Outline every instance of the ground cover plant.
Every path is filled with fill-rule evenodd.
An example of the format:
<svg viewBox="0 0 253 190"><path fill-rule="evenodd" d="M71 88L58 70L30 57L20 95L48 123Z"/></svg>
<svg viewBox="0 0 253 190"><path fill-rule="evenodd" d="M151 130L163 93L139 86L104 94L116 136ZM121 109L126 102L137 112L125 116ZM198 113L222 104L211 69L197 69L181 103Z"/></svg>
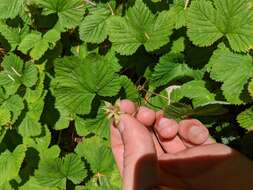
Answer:
<svg viewBox="0 0 253 190"><path fill-rule="evenodd" d="M121 181L110 150L109 135L109 120L112 116L110 110L117 100L126 98L157 110L163 109L168 117L178 120L191 117L201 120L209 129L213 137L219 142L227 144L252 157L253 139L250 132L253 128L253 70L252 57L253 37L253 0L96 0L1 0L0 5L0 157L0 189L41 190L74 189L81 190L120 189Z"/></svg>

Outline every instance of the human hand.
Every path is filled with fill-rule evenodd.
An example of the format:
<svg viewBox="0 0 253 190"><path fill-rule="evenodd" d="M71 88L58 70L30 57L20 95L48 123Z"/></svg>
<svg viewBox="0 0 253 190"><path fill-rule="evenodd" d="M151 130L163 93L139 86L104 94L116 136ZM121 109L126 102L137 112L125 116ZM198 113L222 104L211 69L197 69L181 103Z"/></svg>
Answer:
<svg viewBox="0 0 253 190"><path fill-rule="evenodd" d="M179 124L175 121L163 117L162 113L156 113L152 110L144 107L140 107L135 117L132 116L137 110L133 102L124 99L120 104L121 111L127 114L122 114L118 128L111 126L111 142L113 153L123 179L123 190L135 190L160 189L176 190L183 189L192 189L201 190L206 189L215 190L227 188L232 189L244 189L242 190L252 189L252 177L253 165L251 161L236 151L224 145L216 143L208 138L209 134L207 129L196 119L183 120Z"/></svg>

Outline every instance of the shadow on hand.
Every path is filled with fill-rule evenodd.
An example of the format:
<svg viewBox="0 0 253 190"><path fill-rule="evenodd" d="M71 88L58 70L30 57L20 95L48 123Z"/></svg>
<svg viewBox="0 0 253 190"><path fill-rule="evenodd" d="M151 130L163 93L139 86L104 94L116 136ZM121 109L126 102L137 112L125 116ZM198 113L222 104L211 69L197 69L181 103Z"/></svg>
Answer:
<svg viewBox="0 0 253 190"><path fill-rule="evenodd" d="M182 188L185 189L191 189L192 184L189 180L197 181L196 184L200 181L204 183L200 184L200 189L206 186L211 188L205 188L208 189L215 189L214 186L218 185L227 185L227 183L231 183L231 180L238 178L238 168L243 171L243 168L248 171L249 167L247 166L253 166L251 161L247 158L242 155L238 152L223 145L216 144L214 145L207 145L200 147L202 148L197 147L183 151L177 154L163 154L165 155L162 159L158 158L158 163L156 155L147 155L138 160L135 167L134 178L134 190L149 190L154 189L159 186L161 181L166 181L167 185L168 185L177 189L180 185L178 187L178 180L181 180L182 184L181 188L188 184L190 188ZM159 179L159 177L166 177L166 179ZM228 180L222 179L227 176ZM162 173L166 175L157 175ZM228 185L229 187L232 185Z"/></svg>

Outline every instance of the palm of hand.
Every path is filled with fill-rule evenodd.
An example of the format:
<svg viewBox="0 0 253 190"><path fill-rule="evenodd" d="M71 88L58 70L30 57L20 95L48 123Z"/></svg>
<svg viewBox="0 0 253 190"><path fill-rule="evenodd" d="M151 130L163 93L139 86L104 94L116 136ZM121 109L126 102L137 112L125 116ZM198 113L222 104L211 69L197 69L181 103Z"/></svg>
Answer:
<svg viewBox="0 0 253 190"><path fill-rule="evenodd" d="M249 167L252 167L252 163L246 158L235 151L224 145L216 143L208 138L208 131L198 120L185 120L177 124L174 120L163 118L162 113L157 113L144 107L139 108L136 117L130 116L137 111L132 102L126 100L121 102L121 111L127 113L122 115L119 127L119 130L111 125L111 139L112 149L123 179L123 190L143 190L150 189L154 187L160 187L160 189L169 189L173 190L182 189L218 189L223 186L230 189L229 181L223 180L224 176L229 175L233 178L237 176L238 168L235 164L240 164L242 172ZM240 188L245 184L238 183ZM233 184L231 189L235 189Z"/></svg>

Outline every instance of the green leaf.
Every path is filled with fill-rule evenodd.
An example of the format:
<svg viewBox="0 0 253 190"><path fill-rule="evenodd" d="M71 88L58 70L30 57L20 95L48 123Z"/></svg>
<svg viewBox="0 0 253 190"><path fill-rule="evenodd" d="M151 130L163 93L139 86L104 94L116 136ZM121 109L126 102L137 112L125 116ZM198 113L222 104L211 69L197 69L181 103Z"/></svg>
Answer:
<svg viewBox="0 0 253 190"><path fill-rule="evenodd" d="M234 104L241 104L244 102L240 99L240 95L244 87L244 86L247 82L253 75L253 70L252 57L248 55L244 55L232 53L228 48L226 48L224 44L221 44L217 50L215 51L208 64L209 65L210 75L212 79L222 82L223 84L221 88L226 99L230 102Z"/></svg>
<svg viewBox="0 0 253 190"><path fill-rule="evenodd" d="M83 41L93 43L100 43L106 39L107 35L107 20L110 16L111 14L110 7L109 3L105 4L98 4L97 7L92 7L94 8L89 9L89 14L85 17L80 25L80 29L79 27L80 33L80 37Z"/></svg>
<svg viewBox="0 0 253 190"><path fill-rule="evenodd" d="M37 80L37 69L35 65L34 65L30 62L28 62L24 64L23 60L14 54L12 53L4 57L4 59L2 63L2 65L4 69L5 70L0 73L0 85L15 85L15 84L19 85L23 84L28 87L30 87L34 85Z"/></svg>
<svg viewBox="0 0 253 190"><path fill-rule="evenodd" d="M153 87L158 87L164 85L165 85L173 80L179 79L185 77L190 77L194 79L201 79L203 76L203 72L199 70L194 70L188 67L186 64L182 63L183 59L183 58L182 54L176 54L170 53L161 57L158 64L155 67L151 77L150 82Z"/></svg>
<svg viewBox="0 0 253 190"><path fill-rule="evenodd" d="M5 108L1 108L0 111L0 127L1 127L7 124L11 121L11 114L9 110Z"/></svg>
<svg viewBox="0 0 253 190"><path fill-rule="evenodd" d="M34 46L30 53L30 56L35 60L37 60L41 58L47 50L49 47L49 45L47 41L43 39L39 41L34 45Z"/></svg>
<svg viewBox="0 0 253 190"><path fill-rule="evenodd" d="M0 19L14 18L15 17L18 15L23 5L23 0L1 0L0 7L1 12L0 13Z"/></svg>
<svg viewBox="0 0 253 190"><path fill-rule="evenodd" d="M109 120L106 118L105 111L100 107L97 114L95 118L87 118L83 119L79 117L76 118L75 122L76 126L77 134L81 136L85 136L89 134L89 133L93 133L103 138L108 138L109 136Z"/></svg>
<svg viewBox="0 0 253 190"><path fill-rule="evenodd" d="M213 2L205 0L192 1L187 17L188 22L188 29L187 33L190 39L195 45L202 46L208 46L212 44L219 39L224 36L228 39L229 43L233 50L237 51L241 51L245 52L252 48L253 42L253 17L252 6L250 6L248 0L214 0Z"/></svg>
<svg viewBox="0 0 253 190"><path fill-rule="evenodd" d="M0 185L2 185L12 179L18 176L20 168L25 156L26 149L24 145L20 145L16 147L16 149L12 152L11 152L7 150L0 155L0 176L1 180L0 181Z"/></svg>
<svg viewBox="0 0 253 190"><path fill-rule="evenodd" d="M253 109L252 107L248 109L247 109L239 114L237 117L237 120L241 127L246 129L247 130L251 131L252 129L253 131Z"/></svg>
<svg viewBox="0 0 253 190"><path fill-rule="evenodd" d="M40 134L41 132L41 125L39 121L44 107L44 100L45 94L43 94L39 97L38 97L34 100L32 95L30 94L35 93L33 90L28 89L26 95L25 95L27 103L28 110L27 111L25 117L20 124L18 130L20 134L24 137L36 136Z"/></svg>
<svg viewBox="0 0 253 190"><path fill-rule="evenodd" d="M11 47L11 50L15 50L15 49L20 42L20 38L18 29L14 28L13 28L9 26L3 22L0 21L0 34L7 40ZM0 7L1 7L1 3L0 2ZM1 11L1 8L0 9Z"/></svg>
<svg viewBox="0 0 253 190"><path fill-rule="evenodd" d="M32 177L30 177L29 181L22 186L18 188L21 190L32 190L30 189L37 190L60 190L57 188L53 188L47 187L40 185L38 181L37 182L36 178Z"/></svg>
<svg viewBox="0 0 253 190"><path fill-rule="evenodd" d="M144 45L147 51L152 51L158 49L162 46L169 42L169 36L172 32L173 22L169 20L172 19L169 12L165 11L161 12L158 16L153 15L146 5L144 4L142 0L136 0L134 7L129 8L127 12L125 17L121 17L117 16L112 17L108 20L110 27L109 32L110 40L113 44L113 49L119 53L123 55L130 55L134 53L141 45Z"/></svg>
<svg viewBox="0 0 253 190"><path fill-rule="evenodd" d="M42 127L42 132L39 136L33 137L31 137L27 136L23 137L23 144L28 145L26 146L32 147L38 151L41 160L48 159L54 159L58 157L60 153L60 148L56 145L50 146L50 149L49 146L50 144L52 139L51 138L51 134L48 128L46 127Z"/></svg>
<svg viewBox="0 0 253 190"><path fill-rule="evenodd" d="M19 45L18 49L22 52L26 54L27 54L30 49L34 47L34 43L35 44L39 41L41 40L41 34L38 32L32 32L28 34L24 37Z"/></svg>
<svg viewBox="0 0 253 190"><path fill-rule="evenodd" d="M179 53L183 52L185 48L185 43L184 45L185 38L183 37L181 37L179 38L173 42L171 49L171 53Z"/></svg>
<svg viewBox="0 0 253 190"><path fill-rule="evenodd" d="M81 161L80 157L75 154L71 153L72 154L68 154L62 159L58 158L54 159L46 159L41 161L39 165L39 169L35 172L35 177L39 184L48 187L54 187L65 188L66 186L66 181L67 179L71 180L74 184L77 184L81 182L86 176L86 171L84 167L84 163Z"/></svg>
<svg viewBox="0 0 253 190"><path fill-rule="evenodd" d="M60 32L54 29L52 29L45 33L43 37L40 36L42 35L38 32L33 32L26 35L22 40L20 44L18 49L24 53L27 54L29 50L31 50L30 55L34 60L37 60L41 58L49 48L50 44L54 44L52 45L55 46L55 44L60 38Z"/></svg>
<svg viewBox="0 0 253 190"><path fill-rule="evenodd" d="M250 80L252 81L250 81L248 86L248 90L252 98L253 98L253 79Z"/></svg>
<svg viewBox="0 0 253 190"><path fill-rule="evenodd" d="M92 101L95 95L104 96L113 96L117 94L120 88L121 81L117 74L112 71L116 71L115 68L107 58L100 56L96 55L91 55L83 59L76 57L67 57L63 59L58 59L55 64L56 77L55 78L55 89L53 90L56 97L57 104L59 107L63 107L68 110L72 113L83 114L89 113L91 106Z"/></svg>
<svg viewBox="0 0 253 190"><path fill-rule="evenodd" d="M172 5L169 10L171 11L169 12L172 12L174 20L175 20L175 28L178 29L184 26L186 26L186 10L184 8L185 4L185 0L174 0Z"/></svg>
<svg viewBox="0 0 253 190"><path fill-rule="evenodd" d="M183 84L180 88L174 89L171 95L172 101L177 102L184 97L186 97L190 99L192 99L193 107L195 108L200 106L209 102L215 101L215 94L211 93L205 86L205 81L199 80L194 80Z"/></svg>
<svg viewBox="0 0 253 190"><path fill-rule="evenodd" d="M145 106L151 107L149 108L153 109L157 111L160 111L162 109L170 103L168 96L168 93L166 89L162 91L156 96L152 96L146 99L147 103L148 104Z"/></svg>
<svg viewBox="0 0 253 190"><path fill-rule="evenodd" d="M134 101L138 101L140 99L140 95L136 87L132 81L127 77L125 76L121 76L121 86L123 87L124 91L124 98Z"/></svg>
<svg viewBox="0 0 253 190"><path fill-rule="evenodd" d="M73 28L77 26L81 21L82 17L83 16L85 12L84 5L84 1L82 0L39 0L38 2L41 7L43 7L43 13L44 15L48 15L53 13L57 13L58 17L58 21L55 27L55 29L62 31L64 31L67 29Z"/></svg>
<svg viewBox="0 0 253 190"><path fill-rule="evenodd" d="M21 112L24 108L24 105L23 100L20 96L16 95L14 95L12 96L5 101L4 102L2 105L3 108L5 108L10 111L12 116L11 117L11 123L13 124L18 118L21 113Z"/></svg>
<svg viewBox="0 0 253 190"><path fill-rule="evenodd" d="M79 156L83 157L87 160L90 165L92 172L96 174L106 175L110 175L110 174L114 169L114 162L112 154L110 147L105 144L105 141L97 137L93 137L88 139L87 139L82 143L77 145L75 151ZM96 147L96 149L93 148Z"/></svg>
<svg viewBox="0 0 253 190"><path fill-rule="evenodd" d="M63 107L57 107L57 108L60 113L60 117L58 121L57 119L56 125L55 123L54 129L59 130L64 129L69 127L70 120L71 121L73 121L75 117L76 116L68 111L70 110L68 110Z"/></svg>
<svg viewBox="0 0 253 190"><path fill-rule="evenodd" d="M179 122L184 119L198 117L204 117L206 121L208 117L215 117L223 115L227 113L229 111L223 106L226 105L230 105L226 102L218 101L212 101L214 102L209 102L205 104L201 105L198 105L198 107L194 109L189 105L181 103L172 103L164 108L164 112L167 117L172 119L176 119Z"/></svg>
<svg viewBox="0 0 253 190"><path fill-rule="evenodd" d="M54 29L49 30L46 34L45 32L45 35L43 37L43 39L49 43L54 43L58 41L58 39L59 41L61 37L60 32Z"/></svg>

